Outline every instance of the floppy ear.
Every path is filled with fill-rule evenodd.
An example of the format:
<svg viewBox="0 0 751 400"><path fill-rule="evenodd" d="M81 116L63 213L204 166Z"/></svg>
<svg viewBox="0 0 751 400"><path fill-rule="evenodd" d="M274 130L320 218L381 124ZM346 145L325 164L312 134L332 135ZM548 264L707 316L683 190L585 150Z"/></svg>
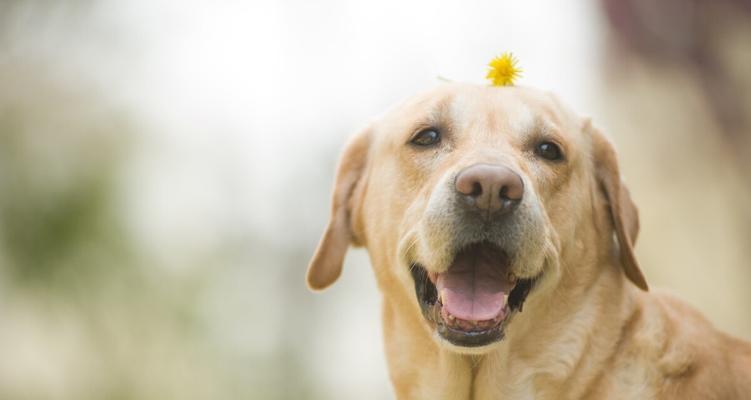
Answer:
<svg viewBox="0 0 751 400"><path fill-rule="evenodd" d="M593 149L596 178L608 202L616 237L619 243L620 261L625 274L633 283L644 291L648 291L648 285L635 257L633 247L637 238L639 227L638 211L632 200L629 192L623 183L620 176L616 154L613 146L602 134L590 126L592 133Z"/></svg>
<svg viewBox="0 0 751 400"><path fill-rule="evenodd" d="M358 238L354 235L352 227L352 208L354 197L359 197L363 192L355 190L362 185L361 179L366 163L370 137L369 131L365 130L354 136L346 145L338 164L332 196L331 214L328 224L309 265L307 273L307 282L309 287L314 290L320 290L324 289L336 281L341 272L344 258L348 249L351 244L359 244Z"/></svg>

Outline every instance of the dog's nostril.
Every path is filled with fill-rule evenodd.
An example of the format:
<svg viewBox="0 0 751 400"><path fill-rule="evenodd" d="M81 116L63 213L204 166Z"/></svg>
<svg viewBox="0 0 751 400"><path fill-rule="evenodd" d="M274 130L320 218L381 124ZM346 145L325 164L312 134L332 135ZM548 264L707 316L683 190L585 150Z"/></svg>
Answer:
<svg viewBox="0 0 751 400"><path fill-rule="evenodd" d="M503 199L510 200L508 194L508 188L507 186L503 186L500 190L499 193L499 197L501 197Z"/></svg>
<svg viewBox="0 0 751 400"><path fill-rule="evenodd" d="M483 193L483 189L481 183L479 182L474 182L472 186L472 189L469 195L475 197L479 196Z"/></svg>

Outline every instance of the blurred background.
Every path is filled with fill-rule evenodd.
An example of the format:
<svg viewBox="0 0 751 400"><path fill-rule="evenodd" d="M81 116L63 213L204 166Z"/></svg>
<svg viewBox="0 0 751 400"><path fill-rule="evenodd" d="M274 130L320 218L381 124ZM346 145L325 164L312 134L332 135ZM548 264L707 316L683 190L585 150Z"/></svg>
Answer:
<svg viewBox="0 0 751 400"><path fill-rule="evenodd" d="M436 77L482 84L487 62L502 51L513 51L525 72L519 83L552 90L583 115L588 115L618 143L624 175L641 212L642 228L637 250L650 285L675 292L703 311L718 327L750 340L751 334L751 82L751 3L745 0L610 0L517 2L349 1L255 0L250 2L70 0L1 0L0 13L0 399L383 399L391 397L381 342L378 295L364 250L351 251L341 280L324 294L309 293L304 283L304 269L327 219L329 194L337 155L345 138L395 102L438 83Z"/></svg>

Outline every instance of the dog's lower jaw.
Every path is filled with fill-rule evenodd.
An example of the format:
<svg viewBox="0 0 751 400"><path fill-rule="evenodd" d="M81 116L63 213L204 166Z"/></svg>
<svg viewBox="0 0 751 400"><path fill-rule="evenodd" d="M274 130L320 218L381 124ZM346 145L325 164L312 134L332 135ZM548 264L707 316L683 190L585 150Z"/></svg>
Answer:
<svg viewBox="0 0 751 400"><path fill-rule="evenodd" d="M440 335L437 331L433 331L433 338L444 349L459 355L476 356L480 357L486 355L492 351L496 350L504 344L504 340L502 338L485 345L473 347L462 346L454 344Z"/></svg>

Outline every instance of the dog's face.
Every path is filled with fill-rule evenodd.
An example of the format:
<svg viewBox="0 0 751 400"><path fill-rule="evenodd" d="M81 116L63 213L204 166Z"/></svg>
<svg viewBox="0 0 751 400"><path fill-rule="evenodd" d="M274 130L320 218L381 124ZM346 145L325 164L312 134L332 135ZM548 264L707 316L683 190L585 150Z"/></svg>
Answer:
<svg viewBox="0 0 751 400"><path fill-rule="evenodd" d="M332 219L312 263L307 277L312 288L323 288L336 279L349 243L367 246L382 290L386 293L410 293L416 313L441 343L451 349L466 352L484 351L503 338L528 296L551 294L562 279L561 256L583 246L579 232L607 229L607 247L615 230L626 275L641 287L647 287L630 250L638 229L635 209L620 181L613 152L606 140L548 94L527 88L510 87L500 88L464 85L445 85L406 102L354 138L342 157L333 198ZM594 279L596 269L575 271L578 280ZM606 212L591 218L601 204L608 204ZM595 222L590 226L581 226L587 220Z"/></svg>

